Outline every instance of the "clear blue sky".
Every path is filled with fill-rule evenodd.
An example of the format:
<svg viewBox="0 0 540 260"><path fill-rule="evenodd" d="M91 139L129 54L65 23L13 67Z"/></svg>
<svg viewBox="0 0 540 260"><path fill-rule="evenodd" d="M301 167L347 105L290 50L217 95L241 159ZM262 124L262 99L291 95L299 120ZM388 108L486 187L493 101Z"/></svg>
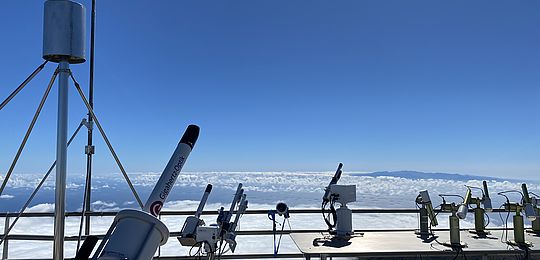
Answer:
<svg viewBox="0 0 540 260"><path fill-rule="evenodd" d="M201 136L184 170L192 171L263 171L334 170L338 162L344 162L346 171L405 170L435 171L537 179L540 169L540 2L535 1L123 1L98 1L98 19L96 45L95 109L128 171L162 171L186 126L192 122L201 126ZM4 99L42 60L42 1L8 1L0 2L0 76L0 99ZM45 71L0 113L0 173L6 172L54 67L50 63ZM56 95L53 91L16 172L43 172L55 158ZM107 173L118 171L96 131L96 172ZM84 145L86 136L83 132L70 151L69 171L76 173L84 172ZM70 103L70 132L85 114L83 105L72 88ZM89 63L72 66L77 79L87 87ZM89 17L90 1L84 1Z"/></svg>

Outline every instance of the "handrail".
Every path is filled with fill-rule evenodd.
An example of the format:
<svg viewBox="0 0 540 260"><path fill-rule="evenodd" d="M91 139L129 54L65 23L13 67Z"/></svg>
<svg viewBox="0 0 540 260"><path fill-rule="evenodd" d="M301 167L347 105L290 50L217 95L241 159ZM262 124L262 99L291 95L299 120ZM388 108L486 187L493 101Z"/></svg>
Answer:
<svg viewBox="0 0 540 260"><path fill-rule="evenodd" d="M354 214L396 214L419 213L418 209L394 208L388 208L382 209L351 209ZM188 216L196 214L194 210L190 210L188 211L161 211L160 216ZM289 213L294 214L320 214L320 209L312 208L306 208L304 209L289 209ZM101 212L89 211L84 214L87 216L99 217L116 216L117 211L105 211ZM54 212L26 212L21 215L21 217L54 217ZM259 209L246 210L245 214L250 215L267 214L269 210ZM14 212L0 212L0 217L15 217L20 213ZM218 210L208 210L201 213L204 215L218 215ZM81 212L66 212L66 217L81 216ZM503 209L493 209L493 213L503 212L507 212ZM439 210L434 210L437 212L446 213ZM473 208L468 211L473 212Z"/></svg>
<svg viewBox="0 0 540 260"><path fill-rule="evenodd" d="M358 214L414 214L420 211L415 208L390 208L368 209L364 208L362 209L352 209L353 213ZM55 236L49 235L13 234L8 234L5 240L5 247L7 247L8 240L29 241L53 241ZM251 259L274 258L274 254L247 254L223 255L221 259ZM273 231L269 229L260 229L256 230L238 230L237 235L247 236L258 235L274 235ZM315 233L328 231L323 229L294 229L288 230L276 231L276 234ZM196 214L194 210L187 211L163 211L160 213L161 217L166 216L188 216ZM320 214L320 209L312 208L304 208L300 209L289 209L290 214ZM89 211L85 213L85 216L94 217L114 217L118 212L114 211L100 212ZM54 212L26 212L20 216L29 218L36 217L54 217ZM382 232L413 231L416 229L402 229L395 228L393 229L369 229L353 230L356 232ZM265 215L269 210L259 209L246 210L245 214L252 215ZM284 254L278 254L277 258L303 258L303 255L299 253L288 253ZM160 256L153 259L193 259L187 256ZM12 217L16 217L19 213L0 212L0 218L4 218L7 220ZM66 212L65 217L80 217L82 212ZM218 210L211 210L209 211L203 211L202 215L218 215ZM66 236L64 241L77 241L79 236ZM171 232L169 237L178 237L181 232ZM448 228L434 228L433 231L448 231ZM504 209L493 209L493 213L501 212L505 212ZM490 228L487 230L505 230L505 228ZM10 251L5 248L3 253L7 254ZM102 239L104 235L97 235L98 239ZM5 235L0 234L0 238ZM447 212L440 212L444 214Z"/></svg>

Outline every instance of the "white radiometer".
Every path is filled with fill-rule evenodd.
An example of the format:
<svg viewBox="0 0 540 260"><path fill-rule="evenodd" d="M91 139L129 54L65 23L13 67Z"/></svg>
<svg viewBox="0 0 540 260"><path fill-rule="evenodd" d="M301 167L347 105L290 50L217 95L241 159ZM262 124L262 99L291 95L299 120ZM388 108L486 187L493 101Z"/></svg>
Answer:
<svg viewBox="0 0 540 260"><path fill-rule="evenodd" d="M343 163L340 163L336 171L329 184L326 188L322 200L321 210L323 215L324 220L328 227L330 234L340 237L353 235L354 233L352 226L352 210L348 208L346 204L352 202L356 201L356 185L338 185L337 183L341 176ZM340 207L336 210L335 207L336 203L340 203Z"/></svg>
<svg viewBox="0 0 540 260"><path fill-rule="evenodd" d="M200 217L205 204L213 185L208 184L195 215L187 218L178 239L182 246L203 247L206 254L209 259L213 259L217 255L221 255L225 251L221 248L225 243L229 245L230 249L233 253L237 245L236 238L236 231L240 218L245 212L248 206L248 200L241 183L239 183L229 211L225 211L223 207L219 210L219 214L216 223L206 227L204 222ZM202 253L198 249L197 254ZM232 219L233 215L236 218Z"/></svg>
<svg viewBox="0 0 540 260"><path fill-rule="evenodd" d="M481 203L484 207L483 209L486 211L492 211L491 199L490 199L486 181L483 181L483 188L484 189L470 186L466 186L467 188L467 192L464 198L457 211L457 216L461 219L465 219L467 215L469 209L469 205L476 205L479 209ZM480 198L476 197L472 197L472 189L478 189L482 191L482 197Z"/></svg>

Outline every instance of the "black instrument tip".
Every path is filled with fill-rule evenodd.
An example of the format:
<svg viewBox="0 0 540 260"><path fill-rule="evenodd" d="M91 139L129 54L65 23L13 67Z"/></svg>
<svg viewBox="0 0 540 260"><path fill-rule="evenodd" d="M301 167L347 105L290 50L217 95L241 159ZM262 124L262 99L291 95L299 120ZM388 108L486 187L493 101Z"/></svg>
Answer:
<svg viewBox="0 0 540 260"><path fill-rule="evenodd" d="M199 126L195 125L189 125L183 135L180 141L180 143L184 143L188 145L192 148L193 148L198 138L200 130Z"/></svg>

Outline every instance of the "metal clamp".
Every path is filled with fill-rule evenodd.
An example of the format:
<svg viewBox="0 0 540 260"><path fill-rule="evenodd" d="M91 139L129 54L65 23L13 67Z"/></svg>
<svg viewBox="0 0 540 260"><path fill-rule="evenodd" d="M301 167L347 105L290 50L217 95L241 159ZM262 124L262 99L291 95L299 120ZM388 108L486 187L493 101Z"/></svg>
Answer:
<svg viewBox="0 0 540 260"><path fill-rule="evenodd" d="M89 155L90 154L94 154L95 152L95 146L93 145L86 145L85 148L85 154Z"/></svg>
<svg viewBox="0 0 540 260"><path fill-rule="evenodd" d="M85 118L83 118L81 122L81 124L85 126L89 131L92 131L93 129L93 125L94 125L93 121L89 121Z"/></svg>

